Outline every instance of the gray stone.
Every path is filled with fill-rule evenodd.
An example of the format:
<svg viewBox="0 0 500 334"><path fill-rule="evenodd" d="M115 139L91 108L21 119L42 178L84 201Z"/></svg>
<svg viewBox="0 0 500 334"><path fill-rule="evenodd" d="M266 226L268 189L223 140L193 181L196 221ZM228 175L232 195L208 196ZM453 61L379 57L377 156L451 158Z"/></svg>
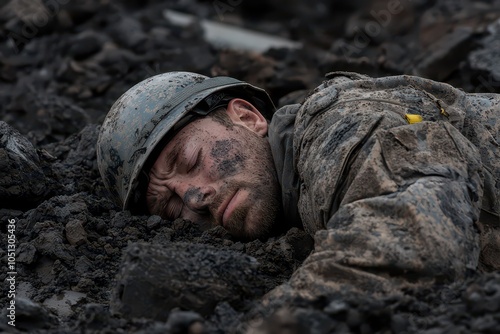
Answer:
<svg viewBox="0 0 500 334"><path fill-rule="evenodd" d="M164 246L140 243L130 244L125 252L120 271L116 279L117 285L110 304L112 313L120 313L127 318L143 317L165 321L170 311L176 308L192 310L203 315L209 315L218 303L225 301L235 306L245 298L255 298L263 294L264 278L258 269L259 265L255 259L240 253L201 244L179 243L174 243Z"/></svg>
<svg viewBox="0 0 500 334"><path fill-rule="evenodd" d="M30 142L15 129L3 121L0 121L0 201L3 207L10 208L26 208L40 201L48 192L48 187L49 181L45 176L40 165L40 160L36 150Z"/></svg>
<svg viewBox="0 0 500 334"><path fill-rule="evenodd" d="M31 264L34 261L36 253L36 249L32 244L28 243L21 243L18 250L18 254L15 260L21 263Z"/></svg>
<svg viewBox="0 0 500 334"><path fill-rule="evenodd" d="M66 238L71 245L75 245L77 246L83 244L87 242L87 234L85 230L81 221L79 220L72 220L66 224L65 229L66 234Z"/></svg>
<svg viewBox="0 0 500 334"><path fill-rule="evenodd" d="M466 27L459 27L450 33L444 36L428 47L417 57L415 63L419 65L414 69L412 74L432 79L441 81L445 79L454 71L458 68L464 57L472 46L473 40L473 29Z"/></svg>
<svg viewBox="0 0 500 334"><path fill-rule="evenodd" d="M469 66L474 73L478 85L484 88L485 92L500 92L500 31L500 20L488 27L489 34L481 40L481 47L478 49L470 53L468 57Z"/></svg>

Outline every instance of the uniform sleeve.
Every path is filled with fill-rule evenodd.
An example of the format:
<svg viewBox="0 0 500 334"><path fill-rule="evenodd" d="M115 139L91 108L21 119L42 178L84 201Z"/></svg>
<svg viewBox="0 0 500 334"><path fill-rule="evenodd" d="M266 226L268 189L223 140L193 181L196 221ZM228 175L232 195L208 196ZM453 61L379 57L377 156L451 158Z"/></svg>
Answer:
<svg viewBox="0 0 500 334"><path fill-rule="evenodd" d="M304 184L301 190L301 208L304 222L308 224L308 210L322 213L319 217L311 215L314 219L322 219L326 228L315 232L315 250L306 260L301 268L294 273L286 290L290 294L312 297L347 289L376 292L390 291L400 287L424 283L449 281L464 278L468 270L477 268L479 252L478 236L475 226L479 216L482 191L481 164L478 152L453 126L443 122L424 122L416 124L399 126L374 132L346 157L346 161L328 161L328 157L324 157L322 170L305 164L301 166ZM344 166L334 192L325 198L325 188L322 182L327 183L333 177L326 166L340 163ZM320 155L325 145L314 140L302 154ZM314 180L306 176L308 169L317 176Z"/></svg>

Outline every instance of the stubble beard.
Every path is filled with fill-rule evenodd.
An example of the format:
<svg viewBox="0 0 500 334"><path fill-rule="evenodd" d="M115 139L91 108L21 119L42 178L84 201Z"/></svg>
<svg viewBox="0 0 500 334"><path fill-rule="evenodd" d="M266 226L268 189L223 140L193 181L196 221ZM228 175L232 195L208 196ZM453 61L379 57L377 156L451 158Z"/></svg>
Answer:
<svg viewBox="0 0 500 334"><path fill-rule="evenodd" d="M281 210L281 189L276 175L276 171L267 139L256 136L251 140L252 144L253 157L259 157L258 161L252 161L253 166L253 170L259 171L257 175L252 175L252 180L247 184L245 188L251 190L246 205L235 209L230 219L227 223L226 229L234 236L246 239L250 239L265 238L271 234Z"/></svg>

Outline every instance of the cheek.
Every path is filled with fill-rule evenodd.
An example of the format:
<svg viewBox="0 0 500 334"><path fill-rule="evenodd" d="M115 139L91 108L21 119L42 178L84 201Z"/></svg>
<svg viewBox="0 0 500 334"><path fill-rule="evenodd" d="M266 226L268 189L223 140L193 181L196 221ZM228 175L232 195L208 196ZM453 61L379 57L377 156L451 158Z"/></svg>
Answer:
<svg viewBox="0 0 500 334"><path fill-rule="evenodd" d="M210 171L211 176L217 178L222 178L236 175L246 168L247 157L243 149L243 144L235 139L216 140L210 152L210 156L213 162Z"/></svg>
<svg viewBox="0 0 500 334"><path fill-rule="evenodd" d="M153 175L151 175L146 194L146 204L148 208L148 210L152 213L157 211L160 204L160 199L161 195L164 190L164 186L161 184L161 180L157 178Z"/></svg>

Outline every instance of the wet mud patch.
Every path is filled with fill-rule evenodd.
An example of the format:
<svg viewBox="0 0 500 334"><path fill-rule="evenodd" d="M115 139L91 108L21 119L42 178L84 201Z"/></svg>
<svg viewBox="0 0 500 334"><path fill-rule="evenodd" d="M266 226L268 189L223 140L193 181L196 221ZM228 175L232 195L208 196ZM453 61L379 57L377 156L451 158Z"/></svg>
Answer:
<svg viewBox="0 0 500 334"><path fill-rule="evenodd" d="M217 174L222 176L227 177L234 175L239 171L245 168L245 164L246 158L243 152L238 149L242 145L235 139L228 139L226 140L219 140L214 143L214 146L211 150L210 155L215 161L216 166L217 170Z"/></svg>

